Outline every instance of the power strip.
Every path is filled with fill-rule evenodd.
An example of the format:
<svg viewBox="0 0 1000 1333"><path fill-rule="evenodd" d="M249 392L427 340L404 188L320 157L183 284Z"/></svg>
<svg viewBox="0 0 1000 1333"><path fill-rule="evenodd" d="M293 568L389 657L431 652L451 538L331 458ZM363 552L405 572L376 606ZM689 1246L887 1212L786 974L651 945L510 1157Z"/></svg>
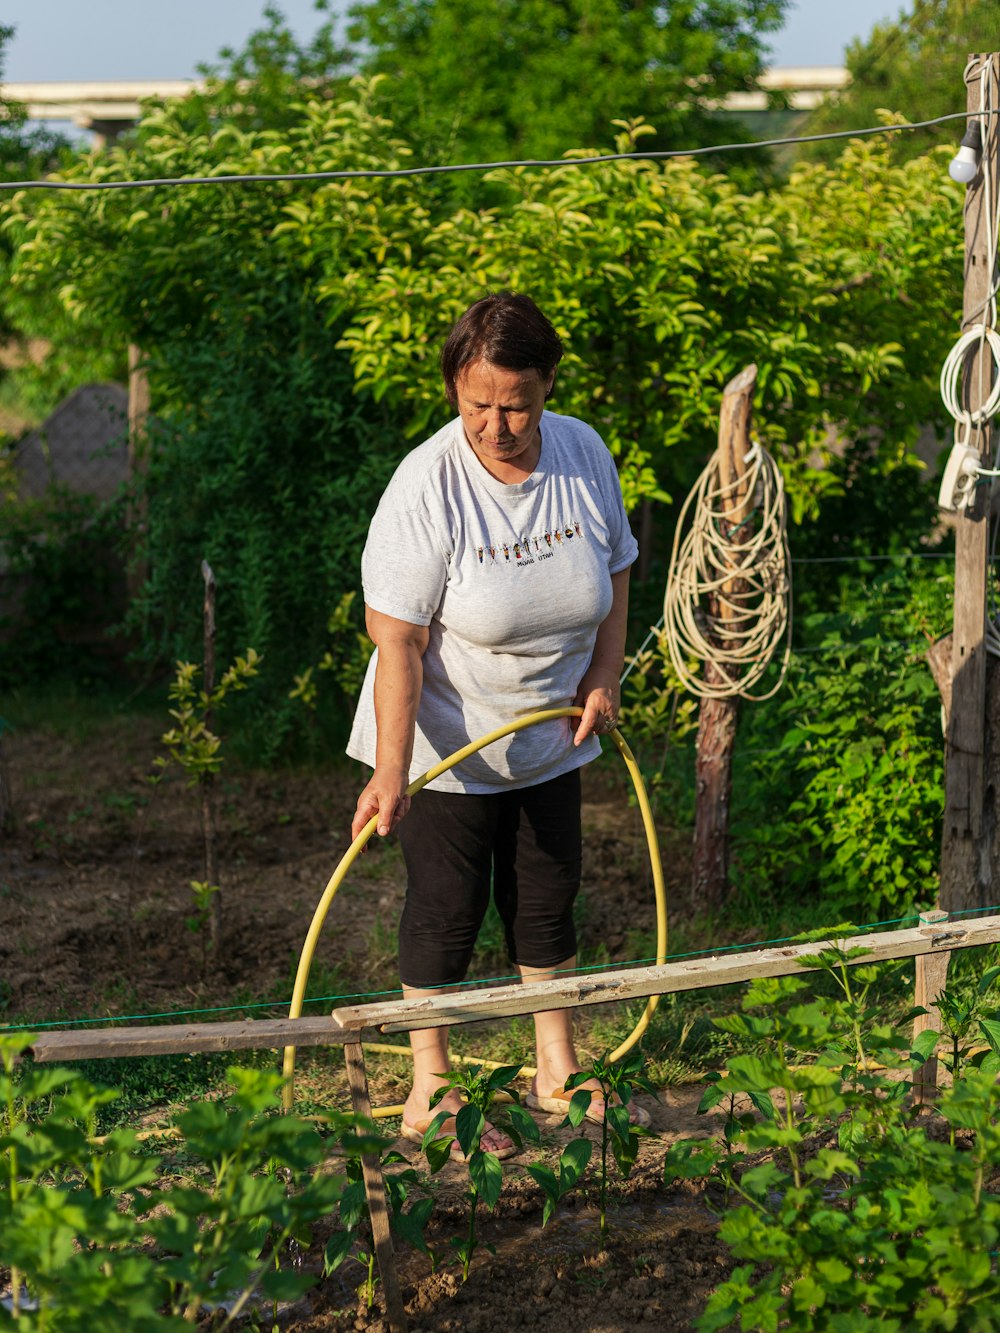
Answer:
<svg viewBox="0 0 1000 1333"><path fill-rule="evenodd" d="M974 492L976 480L981 470L981 456L978 450L968 444L956 443L953 447L945 469L939 491L938 504L940 508L954 512L960 512L967 507Z"/></svg>

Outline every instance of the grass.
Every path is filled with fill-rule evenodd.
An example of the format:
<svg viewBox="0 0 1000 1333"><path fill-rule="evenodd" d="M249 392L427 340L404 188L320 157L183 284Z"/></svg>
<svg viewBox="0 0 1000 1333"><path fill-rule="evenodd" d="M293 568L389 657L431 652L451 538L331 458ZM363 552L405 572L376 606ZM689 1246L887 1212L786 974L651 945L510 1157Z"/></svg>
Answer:
<svg viewBox="0 0 1000 1333"><path fill-rule="evenodd" d="M0 692L0 715L11 728L27 730L43 728L76 742L84 742L108 725L109 717L119 718L134 714L165 713L165 690L147 686L137 689L124 682L105 679L88 678L22 684Z"/></svg>

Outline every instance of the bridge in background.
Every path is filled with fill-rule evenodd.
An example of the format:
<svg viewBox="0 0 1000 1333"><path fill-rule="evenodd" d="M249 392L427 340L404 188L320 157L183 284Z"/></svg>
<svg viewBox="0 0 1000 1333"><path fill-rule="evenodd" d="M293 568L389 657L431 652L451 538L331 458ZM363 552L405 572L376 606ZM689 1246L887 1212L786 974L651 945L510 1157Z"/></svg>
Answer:
<svg viewBox="0 0 1000 1333"><path fill-rule="evenodd" d="M0 97L26 105L30 119L51 122L67 122L94 135L98 143L110 142L139 120L143 100L181 97L204 86L200 80L121 80L123 81L7 83L0 86ZM849 82L848 71L838 66L774 67L764 72L756 91L730 94L716 104L719 109L744 116L769 111L771 107L770 94L783 94L792 112L807 112L815 108L826 95L842 90Z"/></svg>

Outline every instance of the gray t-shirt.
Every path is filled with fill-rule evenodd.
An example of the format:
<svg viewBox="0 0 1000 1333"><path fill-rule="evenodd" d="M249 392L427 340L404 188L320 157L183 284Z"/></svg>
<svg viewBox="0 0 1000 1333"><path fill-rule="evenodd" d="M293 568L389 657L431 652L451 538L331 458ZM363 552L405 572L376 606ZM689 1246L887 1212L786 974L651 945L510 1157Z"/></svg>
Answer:
<svg viewBox="0 0 1000 1333"><path fill-rule="evenodd" d="M467 441L460 419L454 420L402 460L383 495L372 521L362 560L365 602L374 610L413 624L430 626L409 780L474 740L537 710L570 706L593 653L597 630L612 606L611 576L630 566L638 552L627 521L613 458L595 431L581 421L545 411L541 421L541 454L535 470L523 483L503 484L486 470ZM540 723L495 742L429 784L434 789L482 794L546 781L591 761L601 749L595 736L575 748L568 718ZM347 753L374 768L376 747L374 688L377 651L368 667Z"/></svg>

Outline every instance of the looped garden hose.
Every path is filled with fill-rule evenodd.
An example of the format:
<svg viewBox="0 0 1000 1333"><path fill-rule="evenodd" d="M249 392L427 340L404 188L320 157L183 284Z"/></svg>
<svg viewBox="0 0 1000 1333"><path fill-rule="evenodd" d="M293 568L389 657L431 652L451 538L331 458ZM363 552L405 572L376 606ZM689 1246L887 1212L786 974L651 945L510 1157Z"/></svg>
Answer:
<svg viewBox="0 0 1000 1333"><path fill-rule="evenodd" d="M313 957L328 911L349 869L376 829L378 815L371 818L358 835L334 871L315 910L300 956L289 1011L289 1018L301 1017ZM622 757L632 779L646 834L653 879L657 921L656 944L656 964L665 963L667 946L667 923L665 887L652 813L637 762L618 730L614 728L609 734ZM421 775L406 790L412 797L431 781L493 742L531 726L563 717L581 716L584 710L578 706L536 712L489 733L462 748ZM637 1043L646 1030L658 1005L659 996L650 996L636 1027L626 1039L610 1056L611 1061L619 1059ZM283 1109L291 1111L294 1101L295 1046L284 1049L283 1072L286 1081L283 1092ZM409 1055L409 1048L379 1045L376 1050ZM387 1107L374 1111L376 1117L401 1113L401 1107Z"/></svg>

